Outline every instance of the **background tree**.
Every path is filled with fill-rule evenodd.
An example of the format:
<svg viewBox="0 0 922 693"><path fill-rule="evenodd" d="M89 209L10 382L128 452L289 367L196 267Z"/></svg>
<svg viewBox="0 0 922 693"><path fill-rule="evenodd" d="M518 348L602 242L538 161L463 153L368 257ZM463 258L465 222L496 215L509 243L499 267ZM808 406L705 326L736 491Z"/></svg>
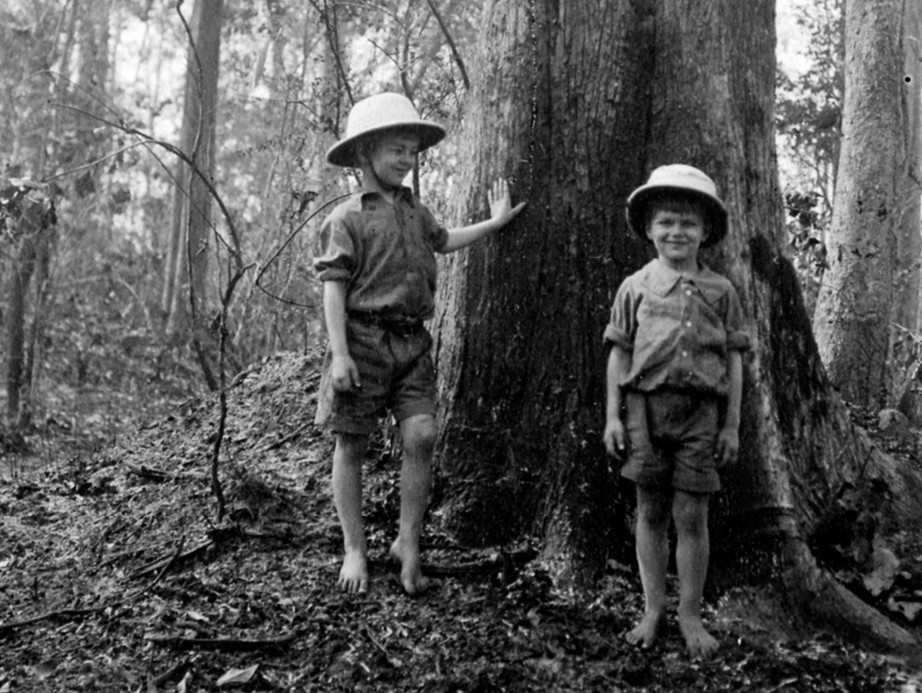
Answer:
<svg viewBox="0 0 922 693"><path fill-rule="evenodd" d="M916 372L920 363L918 344L918 334L920 323L920 293L922 289L920 278L920 262L922 258L922 211L919 206L922 199L922 4L906 0L903 5L900 42L904 61L903 111L906 121L904 132L906 157L899 175L898 188L899 219L897 224L898 266L894 282L896 297L891 334L891 355L890 402L897 402L903 412L912 417L915 423L921 423Z"/></svg>
<svg viewBox="0 0 922 693"><path fill-rule="evenodd" d="M207 355L208 331L199 329L208 318L207 274L213 230L211 195L201 177L193 174L189 164L178 162L167 271L164 283L164 305L168 332L176 332L178 322L191 318L185 329L193 331L193 340L207 381L213 388L216 383L214 367ZM180 147L203 174L213 180L215 169L215 134L218 102L217 91L223 9L223 0L203 0L195 4L190 26L183 119L180 135Z"/></svg>
<svg viewBox="0 0 922 693"><path fill-rule="evenodd" d="M100 150L99 136L79 116L47 108L47 99L71 100L84 109L108 80L106 1L102 0L91 6L74 5L60 10L52 3L3 10L2 39L10 56L4 63L9 78L17 80L17 87L5 93L3 150L9 153L4 174L14 179L2 182L5 193L0 204L11 243L6 346L7 421L14 429L25 430L31 426L33 411L32 392L47 323L46 304L52 295L56 240L54 203L47 187L33 182L48 179L60 164L72 164L79 153L87 162L74 182L73 196L84 199L96 189L99 177L93 165Z"/></svg>
<svg viewBox="0 0 922 693"><path fill-rule="evenodd" d="M792 10L793 19L799 30L797 34L785 37L789 43L805 43L802 54L791 46L780 56L776 97L776 129L779 163L793 259L801 277L808 311L812 316L816 297L825 267L825 244L833 209L833 200L841 137L841 115L844 87L844 0L815 0L795 5Z"/></svg>
<svg viewBox="0 0 922 693"><path fill-rule="evenodd" d="M915 331L918 316L903 311L904 301L894 292L901 256L906 267L913 268L918 260L919 215L917 202L907 205L904 180L910 172L914 155L907 149L911 119L909 92L918 95L917 87L904 82L906 41L913 41L913 52L917 52L918 37L903 33L904 3L900 0L846 0L846 47L843 137L836 188L836 200L827 247L828 265L817 300L814 329L822 358L834 383L848 400L878 409L887 403L891 373L889 366L891 324L900 311L909 331ZM917 297L919 289L917 268L898 278L915 282L907 286L908 295ZM901 233L904 222L911 233Z"/></svg>
<svg viewBox="0 0 922 693"><path fill-rule="evenodd" d="M600 444L604 358L600 337L615 286L644 259L646 251L630 237L623 220L624 198L655 165L679 161L701 166L715 178L730 211L731 235L707 260L734 282L752 321L754 349L746 364L741 461L725 478L726 490L715 506L713 546L737 549L715 556L720 581L755 585L798 618L822 616L855 637L882 646L909 646L914 640L819 569L806 541L842 486L880 474L828 383L816 350L796 274L788 258L773 143L774 46L773 1L672 0L567 4L502 0L488 4L462 142L469 154L456 221L481 213L483 188L494 175L509 173L516 179L516 195L530 204L517 226L450 263L436 322L444 408L439 454L442 470L442 511L464 539L499 542L530 533L539 536L546 555L564 579L592 573L610 554L614 531L627 532L629 517L616 503L618 487ZM882 483L910 483L889 477Z"/></svg>

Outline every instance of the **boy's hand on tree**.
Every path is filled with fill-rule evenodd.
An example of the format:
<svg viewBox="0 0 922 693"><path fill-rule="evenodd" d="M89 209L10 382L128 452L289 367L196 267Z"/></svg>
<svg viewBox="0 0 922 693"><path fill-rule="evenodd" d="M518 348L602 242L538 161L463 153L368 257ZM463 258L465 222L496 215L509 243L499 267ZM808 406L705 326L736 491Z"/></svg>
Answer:
<svg viewBox="0 0 922 693"><path fill-rule="evenodd" d="M332 359L330 368L331 380L334 389L338 392L349 392L354 390L361 389L361 385L358 370L353 359L349 355L341 356L334 355Z"/></svg>
<svg viewBox="0 0 922 693"><path fill-rule="evenodd" d="M732 464L736 461L739 449L739 439L738 430L734 427L724 427L720 432L717 439L715 454L716 461L719 468Z"/></svg>
<svg viewBox="0 0 922 693"><path fill-rule="evenodd" d="M511 204L511 195L508 183L505 178L499 178L494 182L492 186L488 191L488 200L490 208L491 219L499 225L502 226L510 222L525 206L524 202L520 203L513 208Z"/></svg>
<svg viewBox="0 0 922 693"><path fill-rule="evenodd" d="M615 418L607 420L603 436L603 440L607 453L614 457L621 458L624 456L625 448L626 434L623 423L620 418Z"/></svg>

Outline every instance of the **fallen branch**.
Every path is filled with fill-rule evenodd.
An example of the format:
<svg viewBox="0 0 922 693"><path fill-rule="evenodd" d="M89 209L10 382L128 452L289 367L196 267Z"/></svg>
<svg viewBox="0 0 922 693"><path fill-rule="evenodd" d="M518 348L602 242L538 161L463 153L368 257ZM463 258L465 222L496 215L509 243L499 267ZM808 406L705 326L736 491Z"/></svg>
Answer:
<svg viewBox="0 0 922 693"><path fill-rule="evenodd" d="M265 446L262 451L267 452L280 448L292 440L298 437L305 431L311 428L315 425L313 421L303 424L293 431L280 439L273 442Z"/></svg>
<svg viewBox="0 0 922 693"><path fill-rule="evenodd" d="M282 636L255 639L235 638L190 638L174 636L146 635L145 639L155 644L181 649L203 649L227 651L268 651L285 648L297 639L300 634L298 630L294 630Z"/></svg>
<svg viewBox="0 0 922 693"><path fill-rule="evenodd" d="M143 588L132 594L129 598L134 599L144 594L152 589L163 577L169 569L178 559L182 552L182 548L185 542L185 537L182 536L174 552L167 560L157 574L154 579Z"/></svg>
<svg viewBox="0 0 922 693"><path fill-rule="evenodd" d="M128 579L136 579L152 572L157 572L164 568L191 557L205 550L214 544L213 539L208 539L198 545L178 554L175 551L168 556L157 560L137 570L130 575Z"/></svg>
<svg viewBox="0 0 922 693"><path fill-rule="evenodd" d="M101 606L89 608L70 608L54 610L28 618L0 624L0 634L13 631L19 628L35 624L47 620L59 618L73 618L80 617L102 611L107 608L110 604L106 604Z"/></svg>
<svg viewBox="0 0 922 693"><path fill-rule="evenodd" d="M169 472L153 467L149 467L145 465L135 465L130 463L126 465L128 471L144 479L157 483L162 483L179 479L190 479L198 481L205 480L206 476L200 473L192 472Z"/></svg>
<svg viewBox="0 0 922 693"><path fill-rule="evenodd" d="M369 640L382 654L389 665L395 668L403 666L400 660L390 654L384 645L376 639L367 625L365 625L362 631Z"/></svg>
<svg viewBox="0 0 922 693"><path fill-rule="evenodd" d="M183 660L172 666L160 674L151 679L154 688L158 688L178 677L178 675L185 672L190 667L190 663L188 659L183 659Z"/></svg>
<svg viewBox="0 0 922 693"><path fill-rule="evenodd" d="M457 577L486 575L498 570L503 570L504 574L511 573L517 573L520 568L537 557L537 552L533 549L525 549L517 552L501 552L484 559L459 563L423 563L422 570L425 574L434 577ZM379 565L385 568L399 568L399 563L389 558L384 561L371 561L372 565Z"/></svg>

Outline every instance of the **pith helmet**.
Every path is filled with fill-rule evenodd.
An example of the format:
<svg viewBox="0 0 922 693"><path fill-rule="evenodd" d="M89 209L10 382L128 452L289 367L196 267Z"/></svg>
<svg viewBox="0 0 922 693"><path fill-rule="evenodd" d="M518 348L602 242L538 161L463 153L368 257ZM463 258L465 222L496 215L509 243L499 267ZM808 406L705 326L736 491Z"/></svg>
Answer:
<svg viewBox="0 0 922 693"><path fill-rule="evenodd" d="M717 194L716 186L712 179L699 169L685 164L672 164L659 167L653 170L647 182L632 192L628 199L627 218L630 228L642 239L647 240L646 229L648 203L657 195L671 190L695 196L703 203L707 212L707 236L702 243L702 247L715 245L726 235L728 228L727 210Z"/></svg>
<svg viewBox="0 0 922 693"><path fill-rule="evenodd" d="M445 129L437 123L421 119L412 103L405 96L395 93L382 93L365 98L353 105L347 119L345 136L328 150L326 158L329 163L341 166L356 166L355 146L360 139L369 134L395 128L405 128L413 130L418 134L420 141L420 151L432 146L444 138L446 133Z"/></svg>

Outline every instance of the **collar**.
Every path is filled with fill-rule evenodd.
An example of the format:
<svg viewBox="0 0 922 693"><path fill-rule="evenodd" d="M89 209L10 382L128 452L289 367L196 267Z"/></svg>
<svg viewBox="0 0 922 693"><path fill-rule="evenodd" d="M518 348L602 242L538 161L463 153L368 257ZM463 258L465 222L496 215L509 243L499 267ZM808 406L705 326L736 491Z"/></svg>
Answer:
<svg viewBox="0 0 922 693"><path fill-rule="evenodd" d="M370 189L365 187L360 187L356 192L360 199L363 207L367 206L370 203L375 205L379 201L384 201L384 197L379 191ZM406 203L412 207L416 207L416 200L411 188L405 186L401 186L395 190L395 201L401 201Z"/></svg>
<svg viewBox="0 0 922 693"><path fill-rule="evenodd" d="M684 279L694 285L701 293L708 303L713 303L720 299L725 290L721 275L714 272L703 263L699 261L699 271L695 277L689 277L668 267L657 259L653 259L642 269L642 281L643 285L658 296L663 297L670 293L677 284Z"/></svg>

